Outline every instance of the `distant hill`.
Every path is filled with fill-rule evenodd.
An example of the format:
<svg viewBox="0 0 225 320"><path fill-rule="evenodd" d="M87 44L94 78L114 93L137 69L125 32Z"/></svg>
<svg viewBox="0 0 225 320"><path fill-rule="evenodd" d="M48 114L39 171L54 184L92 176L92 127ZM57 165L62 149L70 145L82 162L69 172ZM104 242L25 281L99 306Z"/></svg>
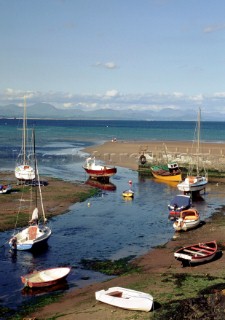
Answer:
<svg viewBox="0 0 225 320"><path fill-rule="evenodd" d="M142 111L134 110L122 110L104 109L100 109L92 111L86 111L79 109L59 109L50 104L44 103L37 103L27 107L27 116L29 120L29 118L52 119L78 119L109 120L107 119L116 120L156 120L165 121L163 120L172 121L196 121L196 110L188 110L182 109L178 111L168 108L159 111L141 110ZM5 106L0 106L0 118L23 118L23 108L18 106L14 104L10 104ZM202 120L209 121L225 121L225 115L213 112L211 112L206 114L202 114Z"/></svg>

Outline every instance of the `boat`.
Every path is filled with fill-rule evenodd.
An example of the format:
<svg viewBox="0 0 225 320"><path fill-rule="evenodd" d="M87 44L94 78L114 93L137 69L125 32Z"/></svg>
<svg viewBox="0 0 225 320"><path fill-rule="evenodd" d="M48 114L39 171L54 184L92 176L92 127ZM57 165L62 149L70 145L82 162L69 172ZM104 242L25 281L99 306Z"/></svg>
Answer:
<svg viewBox="0 0 225 320"><path fill-rule="evenodd" d="M28 223L28 226L17 232L15 228L14 234L9 241L9 245L11 249L16 250L24 251L25 250L32 250L37 249L45 244L51 235L51 230L46 224L47 220L45 214L42 198L41 188L40 183L39 185L31 188L31 199L29 202L30 204L33 199L35 193L35 200L33 212L31 209L31 218ZM33 137L35 165L35 181L40 180L37 165L37 161L35 153L35 133L33 128ZM42 224L39 220L39 208L42 213L42 218L41 216ZM22 188L27 188L24 184ZM38 200L40 200L40 204L38 206ZM32 208L29 204L29 210ZM25 201L22 198L21 201ZM39 197L37 196L39 192ZM18 214L20 214L20 209ZM17 219L18 221L18 216Z"/></svg>
<svg viewBox="0 0 225 320"><path fill-rule="evenodd" d="M203 167L204 173L204 175L201 175L200 172L199 164L200 160L200 132L201 114L201 110L199 107L197 126L197 140L196 157L195 155L196 160L192 163L190 165L188 174L184 181L183 181L177 185L178 190L182 191L184 194L187 193L198 193L202 190L205 190L205 188L208 182L208 177L206 172L204 168Z"/></svg>
<svg viewBox="0 0 225 320"><path fill-rule="evenodd" d="M198 212L195 208L189 208L189 209L181 211L180 214L179 218L173 223L173 226L176 231L186 231L190 229L192 229L196 227L200 224L200 216Z"/></svg>
<svg viewBox="0 0 225 320"><path fill-rule="evenodd" d="M190 208L192 203L191 198L189 195L176 195L171 201L168 205L169 213L169 218L172 220L180 216L180 212L183 210L189 209Z"/></svg>
<svg viewBox="0 0 225 320"><path fill-rule="evenodd" d="M112 287L107 290L102 290L95 292L95 296L96 300L117 307L130 310L136 310L148 312L152 309L153 305L153 299L152 295L142 292L129 289L121 287Z"/></svg>
<svg viewBox="0 0 225 320"><path fill-rule="evenodd" d="M57 268L52 268L39 271L34 271L31 273L21 276L21 280L25 287L34 288L46 287L54 285L66 279L72 268L68 267L55 267Z"/></svg>
<svg viewBox="0 0 225 320"><path fill-rule="evenodd" d="M134 191L130 189L129 189L127 190L126 190L122 192L122 196L125 197L133 198L134 196Z"/></svg>
<svg viewBox="0 0 225 320"><path fill-rule="evenodd" d="M28 136L27 122L26 101L26 97L24 97L24 113L23 117L22 144L22 148L17 161L18 162L15 168L15 176L20 182L25 181L32 180L35 178L35 174L33 166L31 166L31 161L30 157L32 153L32 151L30 155L27 150Z"/></svg>
<svg viewBox="0 0 225 320"><path fill-rule="evenodd" d="M0 194L3 194L10 193L12 189L12 187L9 183L8 185L4 184L5 185L0 185Z"/></svg>
<svg viewBox="0 0 225 320"><path fill-rule="evenodd" d="M178 260L185 264L185 263L194 264L207 262L213 259L215 256L217 252L217 243L214 239L214 241L212 241L201 243L196 244L184 247L181 248L174 253L174 257Z"/></svg>
<svg viewBox="0 0 225 320"><path fill-rule="evenodd" d="M182 179L182 175L177 162L170 162L166 165L157 165L151 166L151 171L153 176L157 179L165 181L169 181L180 182Z"/></svg>
<svg viewBox="0 0 225 320"><path fill-rule="evenodd" d="M88 158L87 158L83 167L87 174L92 178L108 179L112 176L116 174L118 168L104 165L96 164L95 159L95 157L90 157Z"/></svg>

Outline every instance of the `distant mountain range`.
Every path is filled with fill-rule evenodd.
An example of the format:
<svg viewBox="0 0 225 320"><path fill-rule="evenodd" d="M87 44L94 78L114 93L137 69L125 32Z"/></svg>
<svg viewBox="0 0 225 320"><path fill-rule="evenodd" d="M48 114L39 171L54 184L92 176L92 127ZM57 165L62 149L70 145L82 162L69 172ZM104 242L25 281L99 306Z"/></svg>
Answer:
<svg viewBox="0 0 225 320"><path fill-rule="evenodd" d="M174 121L196 121L197 114L197 110L176 110L168 108L159 111L141 110L122 110L104 109L100 109L92 111L86 111L79 109L59 109L50 104L44 103L37 103L27 107L27 116L29 120L29 118L52 119L69 119L74 120L78 119L95 120L141 120L146 120L150 121L155 120L165 121L163 120ZM0 106L0 118L23 118L23 108L19 107L14 104L10 104L5 106ZM221 113L221 114L211 112L206 114L202 114L202 120L209 121L225 121L225 115Z"/></svg>

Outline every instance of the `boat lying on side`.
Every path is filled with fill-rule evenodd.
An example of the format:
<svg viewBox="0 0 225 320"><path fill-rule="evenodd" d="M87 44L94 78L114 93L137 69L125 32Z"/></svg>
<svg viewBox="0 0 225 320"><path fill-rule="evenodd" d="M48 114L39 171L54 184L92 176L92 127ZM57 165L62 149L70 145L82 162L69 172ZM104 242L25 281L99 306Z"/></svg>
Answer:
<svg viewBox="0 0 225 320"><path fill-rule="evenodd" d="M58 268L53 268L47 269L40 271L35 271L31 273L21 276L21 280L25 287L36 288L45 287L54 285L63 280L67 277L71 270L71 268L69 267L56 267Z"/></svg>
<svg viewBox="0 0 225 320"><path fill-rule="evenodd" d="M118 307L125 309L132 310L136 310L148 312L153 308L153 297L149 294L142 292L129 289L120 287L112 287L107 290L102 290L95 292L95 296L96 300L106 303L113 306Z"/></svg>
<svg viewBox="0 0 225 320"><path fill-rule="evenodd" d="M210 242L200 243L184 247L181 248L174 253L174 257L178 260L184 263L194 264L207 262L213 259L215 256L217 252L217 244L215 240Z"/></svg>
<svg viewBox="0 0 225 320"><path fill-rule="evenodd" d="M10 185L0 185L0 194L3 194L10 193L12 189L12 186Z"/></svg>
<svg viewBox="0 0 225 320"><path fill-rule="evenodd" d="M190 229L192 229L196 227L200 224L200 216L198 212L195 208L189 208L189 209L181 211L180 214L179 218L173 223L173 226L176 231L186 231Z"/></svg>
<svg viewBox="0 0 225 320"><path fill-rule="evenodd" d="M180 216L180 212L182 211L190 208L192 204L191 197L188 195L176 195L171 201L168 205L169 213L169 219L173 220L179 217Z"/></svg>

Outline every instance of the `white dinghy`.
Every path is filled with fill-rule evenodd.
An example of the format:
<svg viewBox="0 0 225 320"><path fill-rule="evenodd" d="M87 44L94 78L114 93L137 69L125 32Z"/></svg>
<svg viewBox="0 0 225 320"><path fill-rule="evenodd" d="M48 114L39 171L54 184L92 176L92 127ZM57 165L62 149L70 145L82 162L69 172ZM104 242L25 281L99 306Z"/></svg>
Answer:
<svg viewBox="0 0 225 320"><path fill-rule="evenodd" d="M96 300L109 304L113 306L125 309L131 310L135 310L148 312L152 309L153 305L153 297L149 294L142 292L129 289L120 287L112 287L107 290L102 290L95 292L95 296Z"/></svg>

